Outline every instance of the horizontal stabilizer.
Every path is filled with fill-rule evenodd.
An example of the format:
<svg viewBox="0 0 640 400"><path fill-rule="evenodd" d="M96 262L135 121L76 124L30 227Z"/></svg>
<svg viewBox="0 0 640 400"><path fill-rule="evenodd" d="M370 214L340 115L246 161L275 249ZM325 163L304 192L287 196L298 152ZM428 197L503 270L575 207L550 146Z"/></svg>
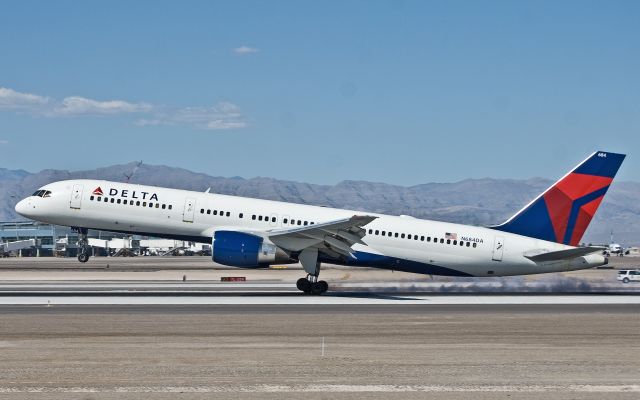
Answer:
<svg viewBox="0 0 640 400"><path fill-rule="evenodd" d="M603 247L596 247L593 246L589 247L580 247L564 250L540 253L533 255L525 255L525 257L535 262L543 262L563 260L579 257L596 252L600 252L606 249Z"/></svg>

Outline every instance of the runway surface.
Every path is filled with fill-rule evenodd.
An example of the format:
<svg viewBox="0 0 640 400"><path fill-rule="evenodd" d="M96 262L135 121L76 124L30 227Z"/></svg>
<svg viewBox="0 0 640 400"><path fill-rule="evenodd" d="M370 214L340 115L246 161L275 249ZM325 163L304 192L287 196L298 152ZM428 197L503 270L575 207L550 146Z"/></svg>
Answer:
<svg viewBox="0 0 640 400"><path fill-rule="evenodd" d="M429 277L368 269L327 268L322 275L336 289L322 296L301 295L294 286L301 269L263 270L212 269L208 259L94 259L87 268L81 268L72 260L0 260L0 399L256 399L358 399L496 399L640 399L640 365L640 285L624 285L615 280L616 270L593 270L524 278L458 279ZM246 276L247 282L225 283L219 281L224 276Z"/></svg>
<svg viewBox="0 0 640 400"><path fill-rule="evenodd" d="M462 305L241 305L62 305L0 306L0 398L23 399L212 399L265 399L328 398L409 399L428 398L445 399L604 399L637 399L640 395L639 375L640 323L636 306L592 304Z"/></svg>

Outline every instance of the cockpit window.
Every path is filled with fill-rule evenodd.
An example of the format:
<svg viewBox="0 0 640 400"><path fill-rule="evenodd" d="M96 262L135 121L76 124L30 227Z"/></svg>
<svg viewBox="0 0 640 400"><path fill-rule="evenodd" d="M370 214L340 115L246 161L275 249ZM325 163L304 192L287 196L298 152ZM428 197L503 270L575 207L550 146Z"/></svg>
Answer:
<svg viewBox="0 0 640 400"><path fill-rule="evenodd" d="M50 197L51 193L51 191L45 190L38 190L32 194L32 196L41 197L43 198Z"/></svg>

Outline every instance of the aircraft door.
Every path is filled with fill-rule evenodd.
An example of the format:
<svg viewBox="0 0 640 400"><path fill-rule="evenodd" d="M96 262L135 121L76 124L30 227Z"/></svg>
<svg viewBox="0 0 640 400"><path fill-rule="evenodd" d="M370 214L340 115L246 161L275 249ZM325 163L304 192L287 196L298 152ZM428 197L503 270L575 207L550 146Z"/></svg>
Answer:
<svg viewBox="0 0 640 400"><path fill-rule="evenodd" d="M79 184L74 184L73 187L71 195L70 204L70 208L76 209L80 209L81 208L81 204L83 191L83 185Z"/></svg>
<svg viewBox="0 0 640 400"><path fill-rule="evenodd" d="M502 261L503 257L504 247L504 238L500 236L496 236L495 238L493 250L492 260L497 261Z"/></svg>
<svg viewBox="0 0 640 400"><path fill-rule="evenodd" d="M183 215L183 221L186 222L190 222L192 223L194 219L195 203L195 199L189 198L188 197L185 201Z"/></svg>

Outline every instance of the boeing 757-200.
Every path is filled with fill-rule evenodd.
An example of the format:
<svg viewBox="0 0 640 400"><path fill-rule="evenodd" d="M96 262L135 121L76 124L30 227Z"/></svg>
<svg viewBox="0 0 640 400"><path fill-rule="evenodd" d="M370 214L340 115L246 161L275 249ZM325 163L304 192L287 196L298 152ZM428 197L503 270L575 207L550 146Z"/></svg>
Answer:
<svg viewBox="0 0 640 400"><path fill-rule="evenodd" d="M304 293L321 294L328 290L328 283L318 279L322 262L356 267L363 266L434 275L485 277L534 274L583 269L607 264L598 247L577 247L583 235L609 187L625 156L621 154L599 151L594 153L501 225L482 227L419 219L404 215L398 216L256 199L99 180L65 180L46 185L15 205L16 212L31 219L75 228L79 233L79 261L85 262L89 260L87 229L94 229L206 243L212 243L212 258L216 263L243 268L258 268L276 264L301 262L307 276L298 279L297 286Z"/></svg>

